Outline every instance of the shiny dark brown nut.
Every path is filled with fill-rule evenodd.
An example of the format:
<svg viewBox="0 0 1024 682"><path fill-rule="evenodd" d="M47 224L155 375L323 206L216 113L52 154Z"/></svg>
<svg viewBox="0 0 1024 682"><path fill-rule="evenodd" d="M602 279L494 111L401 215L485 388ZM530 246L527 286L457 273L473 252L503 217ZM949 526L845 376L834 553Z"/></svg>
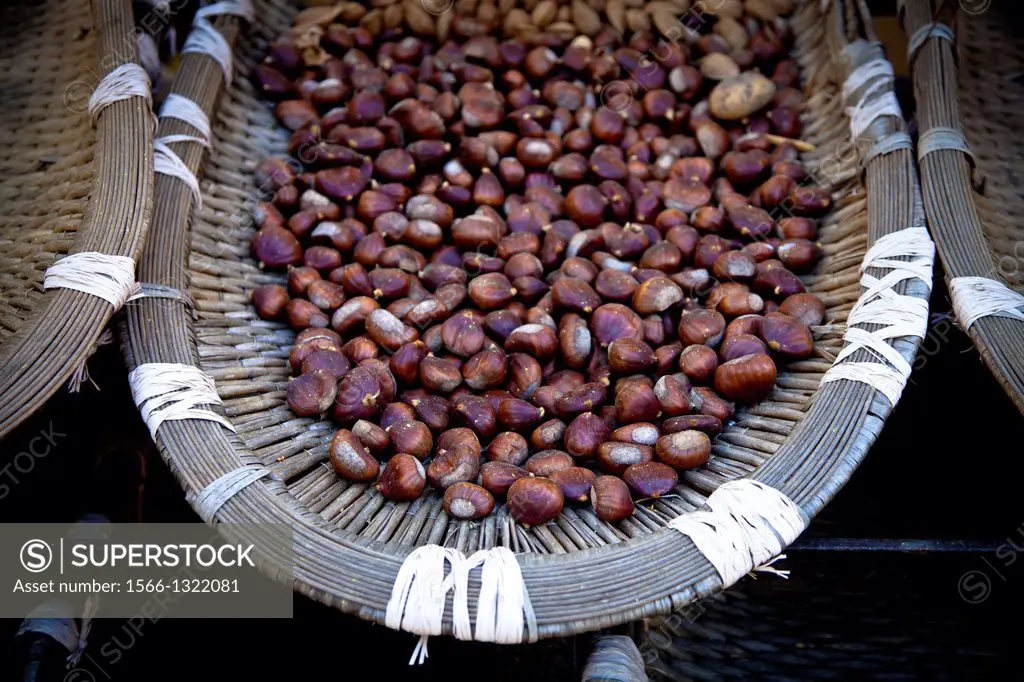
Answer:
<svg viewBox="0 0 1024 682"><path fill-rule="evenodd" d="M503 496L507 494L509 489L514 482L522 478L530 477L532 475L521 467L501 461L489 461L483 463L480 468L480 485L495 496Z"/></svg>
<svg viewBox="0 0 1024 682"><path fill-rule="evenodd" d="M278 268L301 263L303 258L302 248L294 234L285 228L272 225L267 225L259 230L253 238L252 247L253 256L265 266L272 268Z"/></svg>
<svg viewBox="0 0 1024 682"><path fill-rule="evenodd" d="M635 464L627 468L622 475L624 481L635 494L643 498L657 498L670 492L678 484L678 473L670 466L661 462L652 461Z"/></svg>
<svg viewBox="0 0 1024 682"><path fill-rule="evenodd" d="M448 318L442 325L442 340L446 348L454 354L463 357L468 357L479 352L484 344L485 335L482 325L482 318L477 311L464 310L457 313Z"/></svg>
<svg viewBox="0 0 1024 682"><path fill-rule="evenodd" d="M799 359L808 358L814 354L814 343L813 336L808 326L791 317L780 312L773 312L764 316L761 333L761 337L766 343L771 351L785 358Z"/></svg>
<svg viewBox="0 0 1024 682"><path fill-rule="evenodd" d="M651 423L645 422L640 422L620 427L616 429L611 433L610 438L614 442L629 443L651 447L655 445L660 435L658 427Z"/></svg>
<svg viewBox="0 0 1024 682"><path fill-rule="evenodd" d="M404 453L409 454L422 461L428 457L433 447L433 438L427 425L423 422L412 420L405 420L389 425L385 430L390 440L393 451L397 453Z"/></svg>
<svg viewBox="0 0 1024 682"><path fill-rule="evenodd" d="M352 432L342 428L334 436L329 447L329 459L336 473L347 480L359 483L368 483L376 480L380 471L380 464L367 451L360 441Z"/></svg>
<svg viewBox="0 0 1024 682"><path fill-rule="evenodd" d="M752 354L725 362L718 367L715 374L715 389L722 397L739 403L752 404L759 402L768 396L774 386L777 376L775 364L767 354Z"/></svg>
<svg viewBox="0 0 1024 682"><path fill-rule="evenodd" d="M615 340L621 338L643 339L643 326L642 319L631 309L621 304L609 303L598 307L591 316L590 325L593 335L599 345L605 348Z"/></svg>
<svg viewBox="0 0 1024 682"><path fill-rule="evenodd" d="M455 483L474 480L479 472L480 460L480 444L476 435L468 428L457 427L444 432L437 439L436 454L427 467L427 476L430 483L436 488L445 489Z"/></svg>
<svg viewBox="0 0 1024 682"><path fill-rule="evenodd" d="M334 377L325 370L313 370L290 380L287 389L287 401L290 409L297 415L301 417L318 417L329 409L335 398L337 391L337 385Z"/></svg>
<svg viewBox="0 0 1024 682"><path fill-rule="evenodd" d="M317 349L304 357L301 364L301 373L305 374L310 372L319 371L326 372L332 379L336 381L343 377L352 367L351 361L342 354L339 349L334 348Z"/></svg>
<svg viewBox="0 0 1024 682"><path fill-rule="evenodd" d="M502 425L509 429L517 431L535 425L544 415L544 409L535 406L527 401L516 398L510 398L501 402L497 411L498 417Z"/></svg>
<svg viewBox="0 0 1024 682"><path fill-rule="evenodd" d="M564 505L564 496L559 485L553 481L545 478L527 477L515 481L508 490L507 498L508 510L513 519L525 527L539 525L555 519L561 512Z"/></svg>
<svg viewBox="0 0 1024 682"><path fill-rule="evenodd" d="M455 519L466 520L479 519L489 515L493 510L495 503L493 495L484 488L469 482L457 482L446 489L443 498L443 505L445 512Z"/></svg>
<svg viewBox="0 0 1024 682"><path fill-rule="evenodd" d="M704 432L697 430L686 430L662 436L659 440L655 448L656 455L661 462L679 470L689 470L705 464L709 460L711 449L711 443L709 437Z"/></svg>
<svg viewBox="0 0 1024 682"><path fill-rule="evenodd" d="M600 406L605 401L607 390L607 382L595 381L583 385L566 393L557 399L555 407L557 414L564 417L574 416L583 412L589 412Z"/></svg>
<svg viewBox="0 0 1024 682"><path fill-rule="evenodd" d="M426 424L435 432L447 430L450 420L450 402L442 396L436 395L422 395L410 400L410 406L414 411L415 417Z"/></svg>
<svg viewBox="0 0 1024 682"><path fill-rule="evenodd" d="M687 346L700 344L715 347L722 340L726 324L724 317L719 312L703 309L686 310L681 314L678 330L680 340Z"/></svg>
<svg viewBox="0 0 1024 682"><path fill-rule="evenodd" d="M384 498L396 502L406 502L414 500L421 496L426 486L426 472L421 462L416 458L408 454L400 453L392 457L387 463L376 486Z"/></svg>
<svg viewBox="0 0 1024 682"><path fill-rule="evenodd" d="M602 303L600 295L584 280L570 277L564 277L555 282L551 289L552 298L555 305L562 309L580 313L590 314Z"/></svg>
<svg viewBox="0 0 1024 682"><path fill-rule="evenodd" d="M378 303L370 297L358 296L347 301L333 313L330 319L331 328L337 332L344 334L355 330L364 324L366 320L372 312L380 307Z"/></svg>
<svg viewBox="0 0 1024 682"><path fill-rule="evenodd" d="M537 450L544 450L557 449L561 444L566 428L565 422L559 419L550 419L537 426L531 435L530 440L531 446Z"/></svg>
<svg viewBox="0 0 1024 682"><path fill-rule="evenodd" d="M443 393L450 393L462 383L462 376L459 363L454 359L437 357L429 353L420 364L420 379L424 387L429 391Z"/></svg>
<svg viewBox="0 0 1024 682"><path fill-rule="evenodd" d="M628 273L612 269L604 269L598 275L594 282L594 287L598 294L606 301L626 303L632 300L640 285L635 278Z"/></svg>
<svg viewBox="0 0 1024 682"><path fill-rule="evenodd" d="M558 340L556 332L552 327L542 324L525 324L513 330L505 339L504 348L508 353L526 353L541 360L546 360L554 354L558 346Z"/></svg>
<svg viewBox="0 0 1024 682"><path fill-rule="evenodd" d="M596 454L599 446L608 439L610 430L603 420L597 415L591 412L584 412L573 419L568 425L563 436L563 440L566 451L573 457L583 460L592 459Z"/></svg>
<svg viewBox="0 0 1024 682"><path fill-rule="evenodd" d="M382 456L388 452L391 442L386 430L378 425L366 420L359 420L351 428L352 433L356 436L366 449L375 456Z"/></svg>
<svg viewBox="0 0 1024 682"><path fill-rule="evenodd" d="M797 293L804 293L806 289L799 277L790 271L778 259L771 259L757 263L757 273L751 287L758 293L768 296L774 296L782 299Z"/></svg>
<svg viewBox="0 0 1024 682"><path fill-rule="evenodd" d="M286 316L290 325L297 329L303 329L313 327L327 327L330 319L325 313L312 303L304 299L292 299L287 304L285 308Z"/></svg>
<svg viewBox="0 0 1024 682"><path fill-rule="evenodd" d="M717 418L723 422L731 419L735 412L735 407L733 403L723 398L716 393L709 387L695 387L691 392L690 399L693 409L702 414L710 415Z"/></svg>
<svg viewBox="0 0 1024 682"><path fill-rule="evenodd" d="M419 376L420 364L429 352L425 344L419 340L401 345L389 359L389 365L393 375L404 384L411 385L418 382Z"/></svg>
<svg viewBox="0 0 1024 682"><path fill-rule="evenodd" d="M527 459L523 466L526 471L532 475L546 477L556 471L573 467L575 463L572 457L566 453L558 450L546 450L537 453Z"/></svg>
<svg viewBox="0 0 1024 682"><path fill-rule="evenodd" d="M654 277L641 283L632 300L633 310L642 315L646 315L663 312L674 306L683 299L683 292L680 286L667 277Z"/></svg>
<svg viewBox="0 0 1024 682"><path fill-rule="evenodd" d="M756 354L768 355L768 348L760 338L751 334L741 333L735 333L733 334L728 334L719 351L721 359L724 362L735 360L744 356Z"/></svg>
<svg viewBox="0 0 1024 682"><path fill-rule="evenodd" d="M722 429L722 422L716 417L709 415L697 414L675 417L665 420L662 425L662 430L666 435L688 430L695 430L702 431L710 437L714 437L721 433Z"/></svg>
<svg viewBox="0 0 1024 682"><path fill-rule="evenodd" d="M590 494L592 507L598 518L605 522L614 523L629 517L634 513L635 507L626 484L620 477L607 475L597 477L594 482Z"/></svg>
<svg viewBox="0 0 1024 682"><path fill-rule="evenodd" d="M379 421L379 425L383 430L392 424L406 419L413 420L418 417L412 406L404 402L390 402L382 409Z"/></svg>
<svg viewBox="0 0 1024 682"><path fill-rule="evenodd" d="M498 426L496 413L489 402L484 398L470 394L453 397L451 404L451 411L457 422L469 428L485 439L491 438L497 431Z"/></svg>
<svg viewBox="0 0 1024 682"><path fill-rule="evenodd" d="M692 386L685 374L674 374L660 377L654 387L654 392L661 410L662 416L669 417L685 414L691 410L691 405L688 396Z"/></svg>
<svg viewBox="0 0 1024 682"><path fill-rule="evenodd" d="M793 190L784 203L793 214L800 216L816 217L825 214L831 206L831 198L826 190L818 187L806 186L799 186Z"/></svg>
<svg viewBox="0 0 1024 682"><path fill-rule="evenodd" d="M508 390L515 397L530 401L543 380L541 365L533 356L526 353L513 353L508 356Z"/></svg>
<svg viewBox="0 0 1024 682"><path fill-rule="evenodd" d="M813 218L793 216L781 218L777 221L777 233L780 238L784 240L797 239L804 239L813 241L817 235L817 223Z"/></svg>
<svg viewBox="0 0 1024 682"><path fill-rule="evenodd" d="M253 290L252 297L253 305L259 317L265 320L274 320L282 317L289 301L288 291L283 286L276 284L261 285Z"/></svg>
<svg viewBox="0 0 1024 682"><path fill-rule="evenodd" d="M645 376L641 378L629 378L621 380L617 383L615 391L615 405L617 421L621 424L626 424L638 422L650 422L657 418L660 412L660 405L654 392L653 385Z"/></svg>
<svg viewBox="0 0 1024 682"><path fill-rule="evenodd" d="M581 467L574 466L569 468L552 472L548 477L559 486L566 500L578 502L587 502L590 496L590 492L597 475L591 470Z"/></svg>
<svg viewBox="0 0 1024 682"><path fill-rule="evenodd" d="M599 465L603 471L612 474L621 475L627 467L640 462L652 461L655 451L649 446L632 443L610 441L601 444L597 449L596 458Z"/></svg>
<svg viewBox="0 0 1024 682"><path fill-rule="evenodd" d="M379 347L367 336L360 336L352 339L347 342L342 346L341 351L355 364L360 364L362 361L376 358L379 354Z"/></svg>
<svg viewBox="0 0 1024 682"><path fill-rule="evenodd" d="M491 461L500 462L518 466L525 462L529 454L529 448L526 440L521 434L514 432L504 432L498 434L488 447L488 456Z"/></svg>
<svg viewBox="0 0 1024 682"><path fill-rule="evenodd" d="M711 347L700 345L684 347L679 357L679 369L695 384L710 384L718 364L718 355Z"/></svg>
<svg viewBox="0 0 1024 682"><path fill-rule="evenodd" d="M823 255L822 249L815 243L805 239L789 239L781 243L776 250L776 256L792 273L806 273L812 271Z"/></svg>
<svg viewBox="0 0 1024 682"><path fill-rule="evenodd" d="M415 329L405 324L391 313L384 309L379 308L372 311L365 320L367 333L374 342L391 352L396 351L402 346L418 339L419 334Z"/></svg>
<svg viewBox="0 0 1024 682"><path fill-rule="evenodd" d="M338 384L338 389L333 408L333 416L336 421L343 424L351 423L360 419L371 419L378 411L380 407L381 388L377 379L369 369L362 367L355 367L344 376Z"/></svg>
<svg viewBox="0 0 1024 682"><path fill-rule="evenodd" d="M558 339L561 356L568 366L577 369L584 367L593 350L593 338L585 320L581 317L573 313L568 313L563 315L559 322Z"/></svg>
<svg viewBox="0 0 1024 682"><path fill-rule="evenodd" d="M632 374L645 372L655 364L654 352L648 344L641 340L633 338L620 338L612 342L608 348L608 361L612 371L621 374Z"/></svg>
<svg viewBox="0 0 1024 682"><path fill-rule="evenodd" d="M781 304L778 312L785 314L809 327L821 325L824 320L826 312L825 304L815 295L808 293L801 293L787 297Z"/></svg>
<svg viewBox="0 0 1024 682"><path fill-rule="evenodd" d="M507 363L506 354L499 348L481 351L467 360L462 368L463 379L469 387L475 390L484 390L501 386L505 380L507 372Z"/></svg>

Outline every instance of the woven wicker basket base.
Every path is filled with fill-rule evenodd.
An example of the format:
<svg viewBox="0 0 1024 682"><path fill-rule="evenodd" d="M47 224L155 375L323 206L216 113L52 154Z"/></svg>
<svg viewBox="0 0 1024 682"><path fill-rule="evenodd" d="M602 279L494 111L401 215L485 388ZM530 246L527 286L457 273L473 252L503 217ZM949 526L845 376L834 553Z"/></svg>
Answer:
<svg viewBox="0 0 1024 682"><path fill-rule="evenodd" d="M217 514L219 522L288 521L295 526L295 589L339 608L380 622L402 558L419 544L445 544L466 552L501 544L516 550L543 638L589 631L668 610L721 587L721 580L688 539L664 528L671 518L698 509L712 491L725 481L748 475L784 491L812 517L848 479L878 433L892 406L866 385L841 382L818 386L842 342L843 321L861 293L858 267L871 240L921 222L912 158L906 150L878 158L862 177L837 91L845 72L837 62L838 49L860 31L858 8L849 3L844 15L820 16L820 3L808 3L796 17L797 56L814 91L808 100L805 136L818 147L806 157L817 178L833 191L836 207L819 232L827 256L807 283L828 305L829 325L818 330L818 357L786 367L768 401L742 413L717 441L708 466L685 474L674 496L640 505L634 517L615 525L601 523L587 507L569 507L556 522L527 530L512 524L503 506L478 524L448 519L434 493L406 505L385 501L372 487L339 480L327 462L327 445L335 429L331 423L293 417L285 403L289 346L295 334L284 325L258 319L249 302L249 292L259 284L283 281L280 275L261 271L249 256L254 165L267 155L285 153L286 136L246 78L265 53L266 41L284 30L295 8L280 2L257 3L258 24L239 37L235 51L237 76L220 101L213 151L204 166L204 204L185 233L192 203L179 185L158 181L153 237L140 266L147 280L191 291L198 311L194 324L181 304L146 300L128 312L128 364L155 362L197 364L214 379L237 436L209 422L170 422L161 427L157 444L190 496L230 470L257 462L272 469L269 479L252 484L230 499ZM223 80L209 59L187 54L176 90L209 109ZM203 151L195 145L181 153L190 167L199 169ZM237 20L224 18L216 23L231 40L237 35ZM917 343L899 339L894 346L910 360ZM279 572L287 555L282 547L280 556L270 556L268 570ZM175 121L162 121L160 134L180 132ZM899 290L922 296L924 287L902 284ZM865 195L863 182L886 190Z"/></svg>
<svg viewBox="0 0 1024 682"><path fill-rule="evenodd" d="M0 439L62 387L85 362L113 310L103 299L67 289L42 291L44 272L56 259L72 251L95 251L137 259L148 224L152 195L152 140L149 108L139 97L113 104L102 112L94 129L85 105L100 78L121 64L136 60L131 4L126 0L103 0L92 4L78 0L21 1L4 3L0 17L0 225Z"/></svg>
<svg viewBox="0 0 1024 682"><path fill-rule="evenodd" d="M962 130L974 155L972 160L956 149L933 152L920 161L926 213L948 278L971 276L996 279L1024 294L1024 138L1021 134L1024 124L1024 41L1019 22L1011 13L1017 4L1005 1L962 3L953 17L947 7L940 15L935 13L942 3L916 0L907 3L903 22L908 34L936 20L955 26L957 48L945 40L932 38L923 45L913 65L921 132L940 126ZM1000 317L985 317L968 330L983 359L1018 408L1024 413L1024 321Z"/></svg>

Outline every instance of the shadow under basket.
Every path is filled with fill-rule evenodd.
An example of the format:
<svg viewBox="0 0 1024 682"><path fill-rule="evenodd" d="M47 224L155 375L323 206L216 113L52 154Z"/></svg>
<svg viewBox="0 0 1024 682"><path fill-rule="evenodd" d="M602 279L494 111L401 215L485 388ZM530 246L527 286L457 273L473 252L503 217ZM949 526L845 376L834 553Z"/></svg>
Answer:
<svg viewBox="0 0 1024 682"><path fill-rule="evenodd" d="M912 42L910 55L919 119L919 161L926 215L948 280L958 321L967 331L989 369L1020 411L1024 413L1024 180L1024 78L1024 32L1012 11L1018 4L1002 0L978 3L948 3L914 0L906 2L901 19ZM1001 312L971 320L987 307ZM972 294L970 284L986 288Z"/></svg>
<svg viewBox="0 0 1024 682"><path fill-rule="evenodd" d="M255 165L268 155L285 153L287 137L248 77L297 10L285 2L258 2L252 26L234 17L218 17L213 24L234 47L234 78L225 91L221 66L205 55L185 54L175 90L214 115L212 151L190 142L175 146L185 163L204 176L203 206L195 212L185 184L173 178L158 177L153 233L139 267L144 280L189 291L196 309L175 302L144 300L126 313L126 356L133 371L149 363L193 364L213 380L223 404L207 408L227 418L235 432L211 420L164 421L154 439L200 516L237 540L247 532L229 523L288 523L295 529L293 545L267 548L262 567L309 597L382 624L402 562L417 548L437 544L466 553L503 545L513 552L533 610L522 639L554 637L597 630L669 611L724 588L723 577L687 536L667 526L671 520L703 508L710 494L727 482L746 478L772 487L791 499L807 524L850 477L877 436L900 393L905 378L884 394L860 380L821 381L845 345L846 320L870 282L885 275L893 265L858 270L870 246L923 223L912 152L902 147L876 156L862 168L839 92L848 71L882 57L860 3L831 3L823 16L820 1L802 4L791 21L796 34L795 53L809 87L804 138L815 145L804 161L832 194L835 209L822 222L820 237L826 256L805 283L827 303L828 321L817 333L818 357L786 366L767 401L740 412L715 442L709 464L683 474L673 495L638 505L636 515L614 525L600 522L589 507L569 506L555 521L526 529L513 522L503 504L481 522L457 522L446 515L435 491L411 503L389 503L370 485L351 484L337 477L328 462L328 444L336 428L331 422L296 418L285 404L289 348L295 334L284 324L259 320L248 299L255 286L284 280L281 274L262 271L250 256ZM903 278L889 291L917 305L923 335L931 273L931 244L920 227L912 234L926 242L921 279ZM879 117L859 136L862 143L904 130L898 114ZM911 363L920 339L912 336L880 340L890 356ZM477 613L481 571L473 568L468 581L469 613ZM877 358L860 347L838 364L867 366ZM192 132L183 122L161 120L160 135ZM242 481L211 505L208 486L219 490L235 475ZM437 634L453 632L451 600ZM856 327L869 333L880 326L864 322Z"/></svg>
<svg viewBox="0 0 1024 682"><path fill-rule="evenodd" d="M68 288L43 288L46 270L70 253L95 252L138 260L151 211L153 181L151 108L141 96L118 101L102 109L94 123L86 106L100 79L124 64L137 62L132 6L128 0L46 0L39 2L16 0L0 6L0 210L0 436L1 440L83 370L115 308L102 298Z"/></svg>

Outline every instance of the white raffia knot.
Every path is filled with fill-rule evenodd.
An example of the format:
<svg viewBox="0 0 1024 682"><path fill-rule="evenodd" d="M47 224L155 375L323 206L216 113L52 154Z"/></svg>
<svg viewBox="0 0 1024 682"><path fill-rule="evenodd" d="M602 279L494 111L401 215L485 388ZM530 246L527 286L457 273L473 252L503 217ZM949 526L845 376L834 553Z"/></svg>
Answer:
<svg viewBox="0 0 1024 682"><path fill-rule="evenodd" d="M129 383L134 400L154 440L160 426L167 421L197 419L217 422L234 433L234 428L226 418L205 406L223 404L217 393L213 379L194 366L174 363L147 363L138 366L129 373Z"/></svg>
<svg viewBox="0 0 1024 682"><path fill-rule="evenodd" d="M747 479L739 479L724 484L712 493L706 503L711 511L698 511L680 516L670 522L669 526L689 537L698 549L714 567L721 579L724 587L729 587L757 567L763 566L797 538L808 525L808 517L794 502L781 492L763 483Z"/></svg>
<svg viewBox="0 0 1024 682"><path fill-rule="evenodd" d="M535 638L536 622L517 559L509 549L501 547L478 551L466 558L459 550L428 544L416 549L406 557L396 579L387 607L385 622L387 626L421 635L409 663L421 664L428 657L427 644L429 636L441 634L444 611L448 592L453 590L453 633L458 639L510 644L522 643L524 636L524 618L529 630L531 642ZM476 629L474 633L469 612L469 578L471 571L481 567L481 582L476 614ZM445 561L451 566L445 575Z"/></svg>
<svg viewBox="0 0 1024 682"><path fill-rule="evenodd" d="M200 106L193 101L181 95L170 93L160 110L160 117L165 118L171 118L185 122L200 132L198 140L208 149L211 145L211 128L209 119Z"/></svg>
<svg viewBox="0 0 1024 682"><path fill-rule="evenodd" d="M441 635L445 604L448 592L453 585L453 575L457 566L464 560L462 554L453 548L445 548L438 545L426 545L416 549L407 556L400 569L393 586L392 593L386 608L385 623L390 628L421 635L408 664L421 664L428 657L427 642L430 635ZM453 568L446 578L444 567L446 560Z"/></svg>
<svg viewBox="0 0 1024 682"><path fill-rule="evenodd" d="M145 99L148 105L152 106L151 86L149 77L145 70L140 65L133 63L126 63L116 68L101 80L96 89L90 97L87 107L90 119L94 122L104 108L116 102L135 97L141 97Z"/></svg>
<svg viewBox="0 0 1024 682"><path fill-rule="evenodd" d="M196 204L196 208L202 210L202 196L198 181L195 175L181 159L168 145L177 142L196 142L200 144L205 144L204 140L193 136L185 135L172 135L159 138L154 141L154 173L166 175L177 178L186 184L190 191Z"/></svg>
<svg viewBox="0 0 1024 682"><path fill-rule="evenodd" d="M44 274L43 289L60 288L71 289L96 296L109 302L116 312L128 301L138 294L139 286L135 279L135 262L129 257L109 255L97 252L81 252L69 254L49 267Z"/></svg>
<svg viewBox="0 0 1024 682"><path fill-rule="evenodd" d="M209 56L220 65L227 83L232 82L232 60L230 47L222 35L212 25L210 18L221 15L233 15L252 23L254 14L251 0L226 0L209 5L198 10L195 16L192 29L182 50L182 54L191 53L200 53Z"/></svg>
<svg viewBox="0 0 1024 682"><path fill-rule="evenodd" d="M889 343L890 339L905 337L925 338L928 321L928 302L924 298L896 293L895 287L902 282L913 279L920 280L930 292L935 249L926 228L912 227L879 238L866 254L860 267L861 283L865 290L850 312L844 337L846 344L837 356L833 365L822 378L823 383L844 380L866 383L883 394L894 407L911 375L911 364ZM876 361L842 362L858 350L867 350ZM890 271L880 278L868 273L869 269L884 269ZM869 332L857 325L878 325L877 329ZM912 259L899 261L900 257Z"/></svg>
<svg viewBox="0 0 1024 682"><path fill-rule="evenodd" d="M850 118L851 134L855 142L875 120L882 116L893 116L902 119L902 113L891 86L895 78L892 64L883 58L878 58L864 63L849 75L843 85L843 101L847 106L847 114ZM859 96L855 94L863 89Z"/></svg>
<svg viewBox="0 0 1024 682"><path fill-rule="evenodd" d="M960 277L950 280L950 290L955 316L962 329L967 330L980 318L988 316L1005 317L1024 321L1024 296L996 280L983 277Z"/></svg>

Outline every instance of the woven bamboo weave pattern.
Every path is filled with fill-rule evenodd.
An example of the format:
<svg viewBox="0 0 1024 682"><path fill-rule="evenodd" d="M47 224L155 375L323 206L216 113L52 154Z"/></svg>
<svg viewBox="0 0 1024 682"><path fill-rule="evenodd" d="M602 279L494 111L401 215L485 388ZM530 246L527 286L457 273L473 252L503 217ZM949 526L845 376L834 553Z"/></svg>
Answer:
<svg viewBox="0 0 1024 682"><path fill-rule="evenodd" d="M242 466L261 464L271 471L227 500L215 516L219 522L286 521L295 525L295 589L344 611L381 622L401 562L417 545L442 544L467 553L502 544L517 553L542 638L588 631L664 612L722 587L720 577L686 537L665 527L670 520L698 508L724 482L748 475L780 490L812 517L827 503L860 462L892 409L887 400L866 384L847 381L818 385L843 343L844 321L861 294L859 266L869 245L881 236L923 223L912 155L906 148L874 159L863 173L839 94L844 77L874 52L855 54L849 64L840 62L840 49L856 37L872 38L856 3L839 3L823 17L818 2L806 3L793 20L797 38L796 54L812 93L807 102L804 137L817 147L805 157L816 182L830 189L836 206L819 231L826 257L806 282L828 305L828 322L816 331L818 355L786 367L768 401L744 411L716 441L709 465L684 474L674 495L639 505L635 516L613 526L599 521L589 508L569 506L555 522L527 530L512 523L504 506L479 523L449 520L436 492L402 505L384 500L372 486L339 480L328 463L328 444L336 427L329 422L294 417L285 403L289 348L295 334L283 324L259 320L248 299L259 284L284 281L280 274L263 272L249 254L253 228L250 213L259 198L253 179L255 165L268 155L285 153L287 134L275 125L269 104L259 98L248 78L272 38L286 28L296 8L279 0L256 2L256 25L245 27L235 18L221 17L215 24L234 45L234 80L218 99L224 80L219 66L207 56L187 54L175 90L212 113L214 145L207 160L199 144L181 145L182 159L202 176L203 204L195 214L185 185L159 177L152 238L140 263L140 279L189 291L196 302L196 320L180 302L144 300L128 310L126 351L130 367L153 362L193 363L214 379L236 435L210 422L168 422L162 426L156 442L190 497L223 475ZM864 141L904 128L901 121L884 117L868 128ZM899 339L892 345L909 361L917 350L914 339ZM160 135L185 132L179 121L161 121ZM897 292L926 296L924 285L901 283ZM470 602L476 601L480 578L470 577ZM870 361L867 351L857 351L850 360ZM451 632L450 605L443 626Z"/></svg>

